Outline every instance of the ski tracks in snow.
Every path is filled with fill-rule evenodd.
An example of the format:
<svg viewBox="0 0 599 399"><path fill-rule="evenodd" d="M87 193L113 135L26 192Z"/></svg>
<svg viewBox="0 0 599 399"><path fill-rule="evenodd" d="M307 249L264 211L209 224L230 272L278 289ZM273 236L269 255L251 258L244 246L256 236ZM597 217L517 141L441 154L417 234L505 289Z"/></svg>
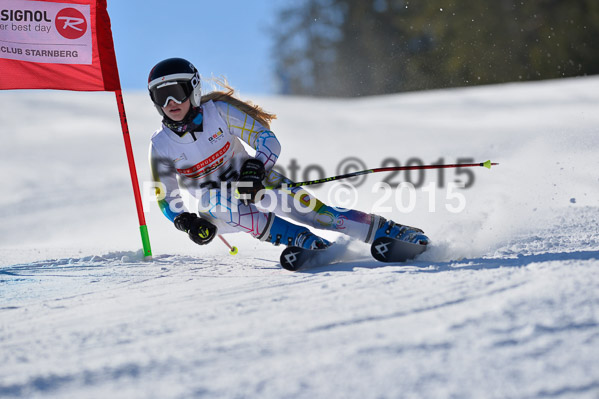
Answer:
<svg viewBox="0 0 599 399"><path fill-rule="evenodd" d="M67 258L13 265L1 269L3 305L0 309L2 352L0 394L7 397L58 397L75 395L123 397L220 397L243 396L278 397L400 397L408 391L415 397L510 397L514 398L557 397L594 397L597 392L599 329L597 312L599 279L596 275L598 251L592 250L540 254L537 246L526 255L497 258L477 258L435 262L418 260L406 265L385 265L367 260L347 261L294 274L281 269L275 260L278 248L250 257L163 255L146 264L137 253L115 252L93 257Z"/></svg>

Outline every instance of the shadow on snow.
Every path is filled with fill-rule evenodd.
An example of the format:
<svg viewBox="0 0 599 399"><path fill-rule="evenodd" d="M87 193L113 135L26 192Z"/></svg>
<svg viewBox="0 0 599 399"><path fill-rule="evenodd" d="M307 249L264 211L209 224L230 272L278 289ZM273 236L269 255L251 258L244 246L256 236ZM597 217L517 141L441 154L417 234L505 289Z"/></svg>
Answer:
<svg viewBox="0 0 599 399"><path fill-rule="evenodd" d="M345 272L352 271L356 268L363 268L372 269L392 266L403 268L400 270L396 270L397 273L409 273L413 272L424 273L434 273L451 271L456 270L480 270L495 269L505 267L525 267L535 263L543 263L555 261L576 261L599 260L599 251L574 251L568 252L544 253L505 258L487 258L483 257L477 258L438 262L432 261L420 261L416 260L400 263L381 263L374 260L345 261L319 266L315 266L297 271L296 273L310 273L312 274L330 272Z"/></svg>

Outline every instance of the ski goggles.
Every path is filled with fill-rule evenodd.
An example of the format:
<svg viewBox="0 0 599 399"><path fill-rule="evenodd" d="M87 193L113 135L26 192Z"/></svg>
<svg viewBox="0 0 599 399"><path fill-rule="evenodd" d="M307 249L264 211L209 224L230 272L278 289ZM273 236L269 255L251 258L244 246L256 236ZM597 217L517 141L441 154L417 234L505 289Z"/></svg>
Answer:
<svg viewBox="0 0 599 399"><path fill-rule="evenodd" d="M151 100L157 105L161 107L166 107L169 101L172 100L179 104L183 103L190 97L193 92L194 88L192 85L191 81L168 81L157 85L149 89Z"/></svg>

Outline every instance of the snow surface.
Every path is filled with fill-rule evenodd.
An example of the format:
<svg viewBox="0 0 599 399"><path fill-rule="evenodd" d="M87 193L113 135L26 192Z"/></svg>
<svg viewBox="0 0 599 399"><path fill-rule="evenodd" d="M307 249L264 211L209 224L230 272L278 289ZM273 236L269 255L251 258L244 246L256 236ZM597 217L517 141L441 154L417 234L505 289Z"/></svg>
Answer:
<svg viewBox="0 0 599 399"><path fill-rule="evenodd" d="M464 196L465 208L456 214L446 209L459 205L447 183L468 177L449 169L440 188L437 171L427 172L411 212L401 212L393 197L372 188L388 176L370 174L359 188L355 207L423 228L433 241L428 252L410 263L385 265L369 259L367 246L326 232L343 250L341 262L294 273L279 268L279 249L240 234L226 235L241 251L232 257L219 240L205 248L196 246L167 222L145 188L143 196L154 255L153 262L142 262L135 209L113 94L42 91L0 92L2 139L0 162L4 195L0 199L0 398L599 398L599 132L599 77L573 79L434 91L347 100L265 97L252 99L280 117L272 126L284 148L279 164L286 168L294 158L300 166L299 178L309 165L320 165L328 175L335 175L338 162L347 157L359 157L367 167L379 167L384 159L456 162L459 157L501 162L496 168L476 168L472 187L455 191ZM146 159L149 138L160 122L145 93L124 93L141 186L150 179ZM333 198L331 183L313 189L321 199ZM406 179L402 173L392 178L395 183Z"/></svg>

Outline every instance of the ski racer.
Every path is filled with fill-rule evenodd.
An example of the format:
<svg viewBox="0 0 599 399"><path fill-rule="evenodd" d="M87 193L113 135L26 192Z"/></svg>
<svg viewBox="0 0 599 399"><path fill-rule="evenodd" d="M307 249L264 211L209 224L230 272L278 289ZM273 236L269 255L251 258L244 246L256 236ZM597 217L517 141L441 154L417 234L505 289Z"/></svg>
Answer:
<svg viewBox="0 0 599 399"><path fill-rule="evenodd" d="M150 163L159 206L165 216L180 230L186 233L195 244L204 245L210 243L217 233L245 232L262 241L311 249L326 248L331 243L303 226L293 223L289 219L314 228L334 231L368 243L382 236L389 236L405 241L426 245L428 241L422 230L398 224L380 216L355 210L338 210L323 203L303 188L262 190L266 187L275 187L291 181L273 169L282 147L268 124L276 117L255 106L234 97L234 90L225 85L228 91L214 91L202 96L200 75L192 63L182 58L168 58L156 64L149 73L148 86L150 97L162 119L162 126L152 135L150 149ZM198 211L190 212L183 205L180 189L184 189L198 201ZM246 146L254 150L255 156L248 155Z"/></svg>

